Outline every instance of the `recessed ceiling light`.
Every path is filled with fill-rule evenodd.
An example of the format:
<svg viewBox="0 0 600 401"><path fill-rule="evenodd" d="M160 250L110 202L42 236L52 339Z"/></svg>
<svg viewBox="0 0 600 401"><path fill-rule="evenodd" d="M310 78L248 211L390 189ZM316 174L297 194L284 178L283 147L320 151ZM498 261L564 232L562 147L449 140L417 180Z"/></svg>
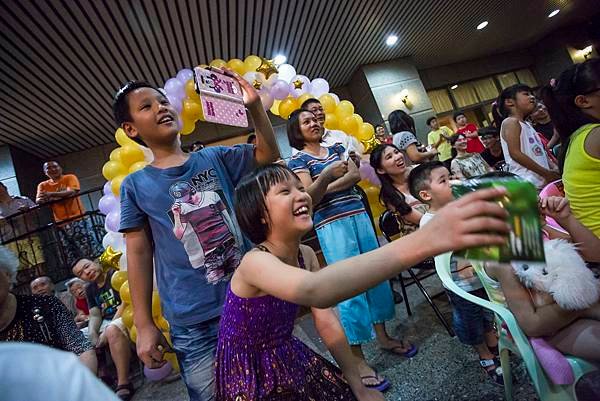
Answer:
<svg viewBox="0 0 600 401"><path fill-rule="evenodd" d="M548 18L551 18L557 15L560 11L561 10L557 9L555 10L550 13L549 12Z"/></svg>
<svg viewBox="0 0 600 401"><path fill-rule="evenodd" d="M453 90L457 89L459 87L457 86L459 85L455 84L451 86L450 89Z"/></svg>
<svg viewBox="0 0 600 401"><path fill-rule="evenodd" d="M388 46L392 46L397 43L398 39L399 38L395 35L389 35L386 39L386 43Z"/></svg>
<svg viewBox="0 0 600 401"><path fill-rule="evenodd" d="M477 30L479 30L483 29L488 25L488 21L484 21L482 22L477 26Z"/></svg>
<svg viewBox="0 0 600 401"><path fill-rule="evenodd" d="M277 65L279 65L283 64L287 61L287 57L286 56L281 54L277 54L273 59L273 63Z"/></svg>

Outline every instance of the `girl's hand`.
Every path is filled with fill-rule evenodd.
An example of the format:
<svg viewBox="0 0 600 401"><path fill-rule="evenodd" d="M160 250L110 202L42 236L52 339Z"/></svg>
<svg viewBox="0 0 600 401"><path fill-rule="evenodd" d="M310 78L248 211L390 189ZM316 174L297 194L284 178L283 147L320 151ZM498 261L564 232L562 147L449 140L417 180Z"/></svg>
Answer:
<svg viewBox="0 0 600 401"><path fill-rule="evenodd" d="M233 77L237 81L241 88L243 93L243 100L245 105L249 108L258 105L262 108L262 104L258 93L255 88L236 72L226 67L221 68L225 75Z"/></svg>
<svg viewBox="0 0 600 401"><path fill-rule="evenodd" d="M565 221L572 216L572 212L570 208L568 200L566 198L557 196L552 196L540 199L539 206L541 211L544 215L552 218L558 222Z"/></svg>
<svg viewBox="0 0 600 401"><path fill-rule="evenodd" d="M437 241L428 241L435 249L437 255L448 251L486 245L502 245L506 243L506 236L511 229L506 220L508 214L504 208L493 201L507 192L504 188L491 188L476 191L468 194L450 203L441 209L430 222L418 231L427 239L437 238Z"/></svg>

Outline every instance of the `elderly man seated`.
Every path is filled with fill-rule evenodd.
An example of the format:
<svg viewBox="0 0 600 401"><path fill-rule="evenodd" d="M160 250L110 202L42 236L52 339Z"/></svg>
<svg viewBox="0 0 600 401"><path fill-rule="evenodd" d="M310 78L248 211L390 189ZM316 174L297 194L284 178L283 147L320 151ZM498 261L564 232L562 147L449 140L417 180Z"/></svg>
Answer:
<svg viewBox="0 0 600 401"><path fill-rule="evenodd" d="M71 315L61 302L55 296L35 295L16 295L10 292L15 276L18 265L18 261L14 254L0 245L0 341L32 342L42 344L76 354L81 362L90 368L95 374L97 370L97 359L91 344L77 328Z"/></svg>
<svg viewBox="0 0 600 401"><path fill-rule="evenodd" d="M38 295L55 296L62 302L72 315L74 317L78 314L75 306L75 300L69 292L65 291L60 292L56 292L54 283L52 281L48 276L41 276L31 281L30 285L31 291L33 295Z"/></svg>
<svg viewBox="0 0 600 401"><path fill-rule="evenodd" d="M88 259L83 258L76 261L72 266L72 271L74 275L88 283L85 290L90 314L89 315L88 333L91 343L97 348L108 346L117 371L118 386L116 392L121 399L129 399L133 393L133 388L128 376L131 353L130 344L127 330L121 318L123 307L119 293L112 288L111 281L114 270L105 272L100 265Z"/></svg>

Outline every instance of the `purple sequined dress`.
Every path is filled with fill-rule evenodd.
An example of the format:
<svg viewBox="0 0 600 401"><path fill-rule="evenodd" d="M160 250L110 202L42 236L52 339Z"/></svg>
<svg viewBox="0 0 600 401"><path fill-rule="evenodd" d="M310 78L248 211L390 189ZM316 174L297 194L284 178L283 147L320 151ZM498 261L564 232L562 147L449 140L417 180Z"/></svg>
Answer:
<svg viewBox="0 0 600 401"><path fill-rule="evenodd" d="M269 295L255 298L241 298L235 295L229 287L221 319L216 359L216 401L257 401L276 400L313 401L356 400L338 368L312 350L292 335L293 328L298 309L297 305L284 301Z"/></svg>

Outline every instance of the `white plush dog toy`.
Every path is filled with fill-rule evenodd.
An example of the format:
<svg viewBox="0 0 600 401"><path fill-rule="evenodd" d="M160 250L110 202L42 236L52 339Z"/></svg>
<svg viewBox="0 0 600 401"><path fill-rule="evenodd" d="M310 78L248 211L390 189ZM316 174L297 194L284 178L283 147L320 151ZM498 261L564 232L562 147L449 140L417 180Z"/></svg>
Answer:
<svg viewBox="0 0 600 401"><path fill-rule="evenodd" d="M534 262L530 263L524 262L512 263L513 269L524 285L528 288L541 292L541 296L534 296L534 302L540 307L539 303L546 304L549 302L542 301L544 293L550 295L558 305L567 310L578 310L585 309L600 300L600 281L587 266L577 251L575 245L562 239L555 239L544 242L546 264Z"/></svg>

